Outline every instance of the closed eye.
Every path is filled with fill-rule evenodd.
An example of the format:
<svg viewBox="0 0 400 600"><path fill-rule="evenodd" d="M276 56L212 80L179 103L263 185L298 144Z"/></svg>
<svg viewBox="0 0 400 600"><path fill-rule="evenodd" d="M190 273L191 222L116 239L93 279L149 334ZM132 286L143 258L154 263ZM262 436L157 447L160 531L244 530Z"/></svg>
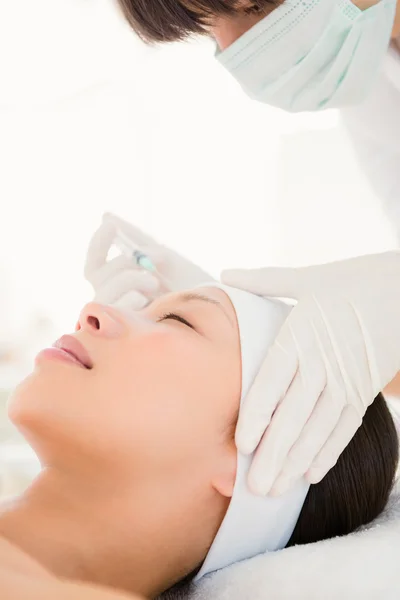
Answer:
<svg viewBox="0 0 400 600"><path fill-rule="evenodd" d="M182 317L181 316L171 312L164 314L159 320L158 318L158 322L161 322L167 320L175 320L185 325L194 330L195 329L192 324Z"/></svg>

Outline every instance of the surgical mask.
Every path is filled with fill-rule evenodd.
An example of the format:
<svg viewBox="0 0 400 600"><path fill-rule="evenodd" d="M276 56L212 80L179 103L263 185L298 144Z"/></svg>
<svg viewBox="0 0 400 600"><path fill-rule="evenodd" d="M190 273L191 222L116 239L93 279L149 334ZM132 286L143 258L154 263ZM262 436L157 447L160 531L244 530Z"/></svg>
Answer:
<svg viewBox="0 0 400 600"><path fill-rule="evenodd" d="M282 4L224 51L216 55L218 59L232 74L251 98L291 112L310 111L347 106L362 102L367 96L379 71L380 66L388 48L396 10L396 0L382 0L377 4L363 11L348 0L285 0Z"/></svg>

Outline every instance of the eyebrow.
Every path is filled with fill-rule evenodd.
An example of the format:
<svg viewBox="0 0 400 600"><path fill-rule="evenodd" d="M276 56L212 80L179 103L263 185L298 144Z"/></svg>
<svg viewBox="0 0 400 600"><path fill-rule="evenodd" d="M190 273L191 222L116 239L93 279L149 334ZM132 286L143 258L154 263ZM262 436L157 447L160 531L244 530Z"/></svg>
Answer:
<svg viewBox="0 0 400 600"><path fill-rule="evenodd" d="M217 300L201 294L191 292L187 292L180 295L179 299L184 302L200 301L217 306L224 314L233 328L233 324L234 325L231 318L226 310L221 303Z"/></svg>

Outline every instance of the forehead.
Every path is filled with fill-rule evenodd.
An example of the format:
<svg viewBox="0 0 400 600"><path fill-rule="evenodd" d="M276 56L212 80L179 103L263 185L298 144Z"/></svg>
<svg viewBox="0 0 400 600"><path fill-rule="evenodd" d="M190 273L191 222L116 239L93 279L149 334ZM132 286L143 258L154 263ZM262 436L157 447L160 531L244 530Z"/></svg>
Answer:
<svg viewBox="0 0 400 600"><path fill-rule="evenodd" d="M231 316L235 316L236 314L234 308L230 299L227 293L223 290L217 287L211 286L201 287L196 290L203 295L207 296L211 299L221 303L224 308L228 311Z"/></svg>

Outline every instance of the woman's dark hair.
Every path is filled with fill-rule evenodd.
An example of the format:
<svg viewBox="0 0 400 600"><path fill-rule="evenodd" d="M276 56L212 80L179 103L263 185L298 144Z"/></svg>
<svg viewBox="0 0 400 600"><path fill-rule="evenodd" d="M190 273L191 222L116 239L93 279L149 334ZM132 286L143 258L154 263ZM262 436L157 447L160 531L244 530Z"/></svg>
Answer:
<svg viewBox="0 0 400 600"><path fill-rule="evenodd" d="M387 502L394 483L399 457L399 440L393 419L383 397L380 393L367 410L362 424L336 464L320 483L311 486L296 526L287 546L310 543L347 534L372 521L382 512Z"/></svg>
<svg viewBox="0 0 400 600"><path fill-rule="evenodd" d="M182 40L194 34L208 34L211 23L217 17L229 17L238 13L261 12L275 4L275 0L118 0L124 14L126 18L136 33L146 42L169 42Z"/></svg>
<svg viewBox="0 0 400 600"><path fill-rule="evenodd" d="M399 440L393 419L383 396L379 394L367 410L361 426L334 466L320 483L311 486L307 496L294 531L286 547L311 543L350 533L374 520L384 509L394 484L399 458ZM167 593L162 596L162 600L174 600L176 592L188 588L201 566L186 577Z"/></svg>

